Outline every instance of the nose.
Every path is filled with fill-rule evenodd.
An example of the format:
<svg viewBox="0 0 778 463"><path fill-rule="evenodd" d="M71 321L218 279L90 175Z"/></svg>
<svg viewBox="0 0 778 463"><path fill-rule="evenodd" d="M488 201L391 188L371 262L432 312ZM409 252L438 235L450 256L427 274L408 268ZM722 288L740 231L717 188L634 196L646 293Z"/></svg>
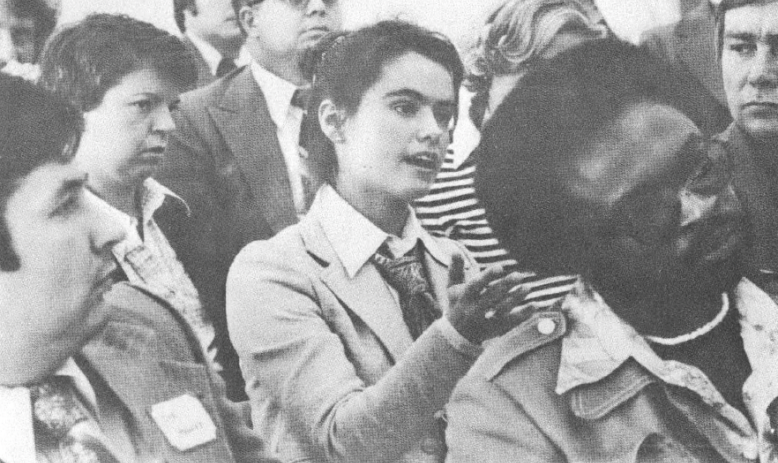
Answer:
<svg viewBox="0 0 778 463"><path fill-rule="evenodd" d="M438 119L432 107L426 106L420 110L419 119L420 126L419 128L418 135L420 140L431 140L435 142L439 142L444 134L448 134L448 127L443 125Z"/></svg>
<svg viewBox="0 0 778 463"><path fill-rule="evenodd" d="M757 87L774 87L778 86L778 56L773 45L765 45L763 46L758 46L754 57L750 64L748 78L750 84Z"/></svg>
<svg viewBox="0 0 778 463"><path fill-rule="evenodd" d="M172 117L171 111L167 105L160 105L156 112L155 116L153 120L153 130L156 132L168 133L175 129L175 123Z"/></svg>
<svg viewBox="0 0 778 463"><path fill-rule="evenodd" d="M97 254L109 253L113 246L126 238L126 232L116 216L111 210L111 206L91 192L86 192L88 207L91 212L90 221L91 229L91 236L93 251Z"/></svg>
<svg viewBox="0 0 778 463"><path fill-rule="evenodd" d="M716 217L724 219L734 219L743 216L742 206L736 195L731 183L727 182L717 194L709 195L703 194L690 188L686 188L681 191L681 225L682 227Z"/></svg>
<svg viewBox="0 0 778 463"><path fill-rule="evenodd" d="M306 12L308 15L317 14L322 14L326 12L327 6L324 0L309 0L307 3ZM330 3L332 2L328 0Z"/></svg>

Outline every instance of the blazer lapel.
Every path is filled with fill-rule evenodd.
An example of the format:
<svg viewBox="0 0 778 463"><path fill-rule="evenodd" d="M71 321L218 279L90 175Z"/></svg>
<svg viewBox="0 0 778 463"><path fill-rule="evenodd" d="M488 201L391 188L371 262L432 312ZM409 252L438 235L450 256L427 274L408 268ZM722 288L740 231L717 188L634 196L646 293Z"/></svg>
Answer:
<svg viewBox="0 0 778 463"><path fill-rule="evenodd" d="M370 329L382 343L394 361L398 360L412 343L413 341L402 317L401 309L385 284L377 269L371 265L364 266L353 278L349 277L320 226L316 217L318 210L312 209L301 223L301 234L306 247L311 254L326 264L321 274L322 281L349 310L357 315Z"/></svg>
<svg viewBox="0 0 778 463"><path fill-rule="evenodd" d="M444 255L437 247L430 249L425 245L424 262L426 270L428 275L429 283L432 288L435 299L438 303L443 314L447 313L449 308L448 299L448 275L450 262L450 258Z"/></svg>
<svg viewBox="0 0 778 463"><path fill-rule="evenodd" d="M217 106L208 109L233 154L255 198L257 206L263 210L265 218L275 233L297 222L297 218L287 168L276 135L276 126L271 119L265 99L251 72L251 68L247 66L244 70L236 75Z"/></svg>

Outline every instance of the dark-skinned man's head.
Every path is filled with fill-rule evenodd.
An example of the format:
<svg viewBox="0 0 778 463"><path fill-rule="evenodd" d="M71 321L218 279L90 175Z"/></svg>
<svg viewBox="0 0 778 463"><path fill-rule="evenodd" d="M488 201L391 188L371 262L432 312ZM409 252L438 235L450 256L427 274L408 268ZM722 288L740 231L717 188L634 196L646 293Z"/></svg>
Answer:
<svg viewBox="0 0 778 463"><path fill-rule="evenodd" d="M528 73L506 99L484 129L476 185L496 234L522 265L545 274L582 273L598 289L629 298L657 292L695 294L718 291L737 280L739 272L733 261L746 233L740 205L731 188L725 158L710 154L702 135L690 119L673 106L673 95L666 84L666 70L637 48L625 44L603 41L584 45Z"/></svg>

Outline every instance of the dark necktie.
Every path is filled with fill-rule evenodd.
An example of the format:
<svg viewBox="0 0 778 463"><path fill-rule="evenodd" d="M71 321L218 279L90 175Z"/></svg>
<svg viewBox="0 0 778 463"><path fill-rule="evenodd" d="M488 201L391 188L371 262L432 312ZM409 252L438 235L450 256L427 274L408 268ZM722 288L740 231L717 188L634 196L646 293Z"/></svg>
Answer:
<svg viewBox="0 0 778 463"><path fill-rule="evenodd" d="M303 113L298 140L298 145L300 149L300 171L304 196L305 208L306 212L312 203L319 185L320 181L312 177L309 158L312 144L310 142L311 130L318 130L318 123L315 128L310 125L314 123L313 119L307 115L307 108L311 94L311 89L307 87L295 89L291 102L292 106L302 109Z"/></svg>
<svg viewBox="0 0 778 463"><path fill-rule="evenodd" d="M75 395L70 378L63 376L54 376L45 382L30 387L34 421L37 437L51 439L56 443L63 461L71 463L118 463L117 459L106 446L106 439L97 425L79 404Z"/></svg>
<svg viewBox="0 0 778 463"><path fill-rule="evenodd" d="M422 247L418 244L407 254L398 258L391 258L388 248L385 243L373 257L373 261L384 278L398 293L404 320L413 339L417 339L435 320L441 316L441 312L432 294L421 259Z"/></svg>
<svg viewBox="0 0 778 463"><path fill-rule="evenodd" d="M217 67L216 73L216 77L220 78L238 68L233 58L226 58L222 58Z"/></svg>

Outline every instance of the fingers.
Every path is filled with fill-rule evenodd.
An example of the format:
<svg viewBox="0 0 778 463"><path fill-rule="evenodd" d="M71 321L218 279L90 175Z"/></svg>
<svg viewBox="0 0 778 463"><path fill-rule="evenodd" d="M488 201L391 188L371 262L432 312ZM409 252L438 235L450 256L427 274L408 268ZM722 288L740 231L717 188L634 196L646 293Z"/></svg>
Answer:
<svg viewBox="0 0 778 463"><path fill-rule="evenodd" d="M503 280L506 282L507 290L504 292L496 293L493 301L484 301L489 303L489 309L485 314L485 318L501 318L512 311L516 307L523 305L526 297L530 292L530 288L528 286L517 284L516 278L520 280L521 276L510 275Z"/></svg>
<svg viewBox="0 0 778 463"><path fill-rule="evenodd" d="M483 271L475 278L465 283L465 287L463 297L475 299L478 299L485 290L490 287L491 284L496 284L498 279L504 276L506 270L501 265L494 265L487 268Z"/></svg>
<svg viewBox="0 0 778 463"><path fill-rule="evenodd" d="M449 268L448 283L448 287L450 287L464 283L465 278L464 269L464 260L463 256L459 253L454 253L451 258L451 264Z"/></svg>

